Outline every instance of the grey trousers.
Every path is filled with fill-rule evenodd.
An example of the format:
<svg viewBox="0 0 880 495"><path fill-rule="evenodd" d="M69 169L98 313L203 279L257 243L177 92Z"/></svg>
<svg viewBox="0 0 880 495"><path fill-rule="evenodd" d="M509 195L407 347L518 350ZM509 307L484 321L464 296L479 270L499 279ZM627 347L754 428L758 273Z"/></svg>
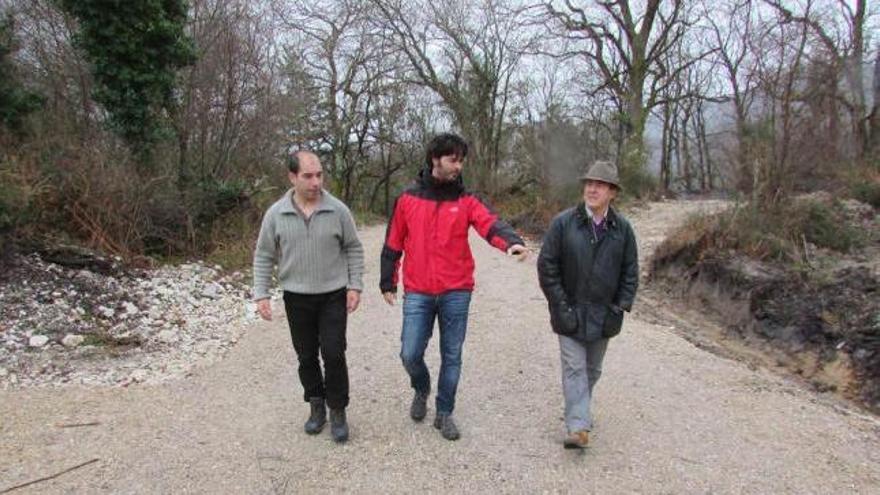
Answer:
<svg viewBox="0 0 880 495"><path fill-rule="evenodd" d="M592 342L585 343L567 336L559 335L563 392L565 401L565 423L569 433L584 430L591 431L592 423L590 411L593 388L601 375L602 364L608 343L608 339L602 339Z"/></svg>

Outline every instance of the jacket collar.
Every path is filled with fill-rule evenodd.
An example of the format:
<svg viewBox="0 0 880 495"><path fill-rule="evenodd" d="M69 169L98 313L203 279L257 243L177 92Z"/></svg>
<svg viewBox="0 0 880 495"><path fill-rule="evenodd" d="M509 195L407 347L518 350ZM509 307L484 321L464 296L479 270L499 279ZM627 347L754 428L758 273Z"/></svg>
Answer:
<svg viewBox="0 0 880 495"><path fill-rule="evenodd" d="M585 224L592 221L592 220L587 210L584 202L579 202L575 210L575 215L579 222ZM618 215L613 206L609 205L607 213L605 218L608 226L616 229L619 223L618 220Z"/></svg>
<svg viewBox="0 0 880 495"><path fill-rule="evenodd" d="M423 188L432 190L442 197L454 197L459 195L464 192L463 178L460 174L454 181L448 182L442 182L437 180L433 177L431 168L426 166L419 171L418 178L418 182Z"/></svg>

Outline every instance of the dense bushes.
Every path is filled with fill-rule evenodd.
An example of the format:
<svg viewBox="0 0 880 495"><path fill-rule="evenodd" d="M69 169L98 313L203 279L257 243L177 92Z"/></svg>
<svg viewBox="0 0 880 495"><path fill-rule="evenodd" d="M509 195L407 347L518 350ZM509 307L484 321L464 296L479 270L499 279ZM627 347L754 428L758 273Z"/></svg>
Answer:
<svg viewBox="0 0 880 495"><path fill-rule="evenodd" d="M809 256L810 245L839 252L846 253L864 245L868 240L867 234L857 225L859 220L846 204L825 194L816 194L798 198L766 208L760 209L750 205L741 205L713 217L702 216L690 218L688 223L668 238L658 249L656 258L661 259L668 256L674 256L689 265L703 258L728 251L736 251L758 260L774 260L798 263L805 261Z"/></svg>
<svg viewBox="0 0 880 495"><path fill-rule="evenodd" d="M221 247L227 251L235 238L250 249L255 233L241 218L247 218L258 227L261 204L255 201L257 183L245 177L238 179L205 179L181 186L175 175L164 173L144 174L123 148L81 147L73 143L56 144L37 151L21 146L14 148L0 164L0 234L7 240L13 237L39 243L67 239L129 260L145 255L155 257L202 257ZM279 182L279 186L265 188L274 195L284 186ZM235 232L223 232L232 227Z"/></svg>
<svg viewBox="0 0 880 495"><path fill-rule="evenodd" d="M871 170L867 169L855 173L850 180L850 193L852 197L862 202L870 204L875 208L880 208L880 169Z"/></svg>
<svg viewBox="0 0 880 495"><path fill-rule="evenodd" d="M623 187L621 199L647 199L657 192L658 183L657 178L652 175L642 167L621 167L620 174L620 179Z"/></svg>
<svg viewBox="0 0 880 495"><path fill-rule="evenodd" d="M21 197L21 190L8 183L6 177L0 175L0 232L8 232L17 224L22 212L19 206L22 202Z"/></svg>
<svg viewBox="0 0 880 495"><path fill-rule="evenodd" d="M866 240L862 232L849 222L844 208L839 201L834 201L830 205L815 201L809 201L795 212L795 223L792 229L802 231L804 239L818 246L845 253L850 252L853 248L860 247Z"/></svg>

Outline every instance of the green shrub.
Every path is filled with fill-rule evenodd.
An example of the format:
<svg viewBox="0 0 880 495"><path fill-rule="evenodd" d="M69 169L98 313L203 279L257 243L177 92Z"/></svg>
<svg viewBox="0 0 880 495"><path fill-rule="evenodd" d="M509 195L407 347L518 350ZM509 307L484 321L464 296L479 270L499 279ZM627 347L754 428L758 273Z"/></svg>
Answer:
<svg viewBox="0 0 880 495"><path fill-rule="evenodd" d="M36 197L42 189L40 182L30 183L31 178L12 172L12 168L3 166L0 170L0 232L9 232L34 220L38 214L34 205Z"/></svg>
<svg viewBox="0 0 880 495"><path fill-rule="evenodd" d="M872 205L875 208L880 208L880 180L867 180L855 183L852 187L851 192L853 198L865 203Z"/></svg>
<svg viewBox="0 0 880 495"><path fill-rule="evenodd" d="M147 193L145 212L147 220L141 232L143 239L143 253L164 258L200 253L210 254L216 251L229 249L229 244L235 244L241 230L249 224L240 224L237 215L245 214L252 208L245 181L226 181L207 179L192 184L183 192L174 182L159 182ZM232 230L229 234L223 234L224 229ZM259 229L259 217L255 220ZM220 258L228 256L220 253Z"/></svg>
<svg viewBox="0 0 880 495"><path fill-rule="evenodd" d="M802 210L799 215L802 223L798 226L807 240L818 246L846 253L853 248L863 245L864 240L859 230L848 223L843 213L843 208L837 200L828 205L817 201L810 201L802 206Z"/></svg>
<svg viewBox="0 0 880 495"><path fill-rule="evenodd" d="M623 189L622 192L622 199L631 198L637 198L642 199L650 197L657 190L657 179L653 176L643 167L635 167L623 166L620 171L620 178Z"/></svg>
<svg viewBox="0 0 880 495"><path fill-rule="evenodd" d="M723 247L734 249L756 259L773 259L780 260L797 258L797 248L791 244L790 240L794 238L791 233L791 225L787 223L788 216L783 205L778 205L765 209L758 208L750 204L733 211L726 225L723 220L720 225L725 239L718 243Z"/></svg>
<svg viewBox="0 0 880 495"><path fill-rule="evenodd" d="M15 31L14 21L8 10L0 14L0 128L5 128L20 137L24 134L26 117L43 106L45 98L26 87L18 72L13 56L19 47L14 35Z"/></svg>
<svg viewBox="0 0 880 495"><path fill-rule="evenodd" d="M247 186L243 181L237 180L223 181L211 179L206 179L197 183L191 194L190 209L191 215L199 226L210 227L214 221L245 203L248 198L246 191Z"/></svg>
<svg viewBox="0 0 880 495"><path fill-rule="evenodd" d="M15 224L18 213L17 208L14 207L16 203L15 198L16 194L9 185L0 183L0 232L4 232L12 229Z"/></svg>

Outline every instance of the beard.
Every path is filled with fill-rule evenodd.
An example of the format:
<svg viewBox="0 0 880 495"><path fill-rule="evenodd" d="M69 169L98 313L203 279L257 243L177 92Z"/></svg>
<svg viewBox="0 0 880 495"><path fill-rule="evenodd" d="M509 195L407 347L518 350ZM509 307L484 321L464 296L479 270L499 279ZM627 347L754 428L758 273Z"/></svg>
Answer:
<svg viewBox="0 0 880 495"><path fill-rule="evenodd" d="M436 179L441 182L452 182L456 180L461 173L454 171L445 171L441 169L437 171L437 173L435 176Z"/></svg>

